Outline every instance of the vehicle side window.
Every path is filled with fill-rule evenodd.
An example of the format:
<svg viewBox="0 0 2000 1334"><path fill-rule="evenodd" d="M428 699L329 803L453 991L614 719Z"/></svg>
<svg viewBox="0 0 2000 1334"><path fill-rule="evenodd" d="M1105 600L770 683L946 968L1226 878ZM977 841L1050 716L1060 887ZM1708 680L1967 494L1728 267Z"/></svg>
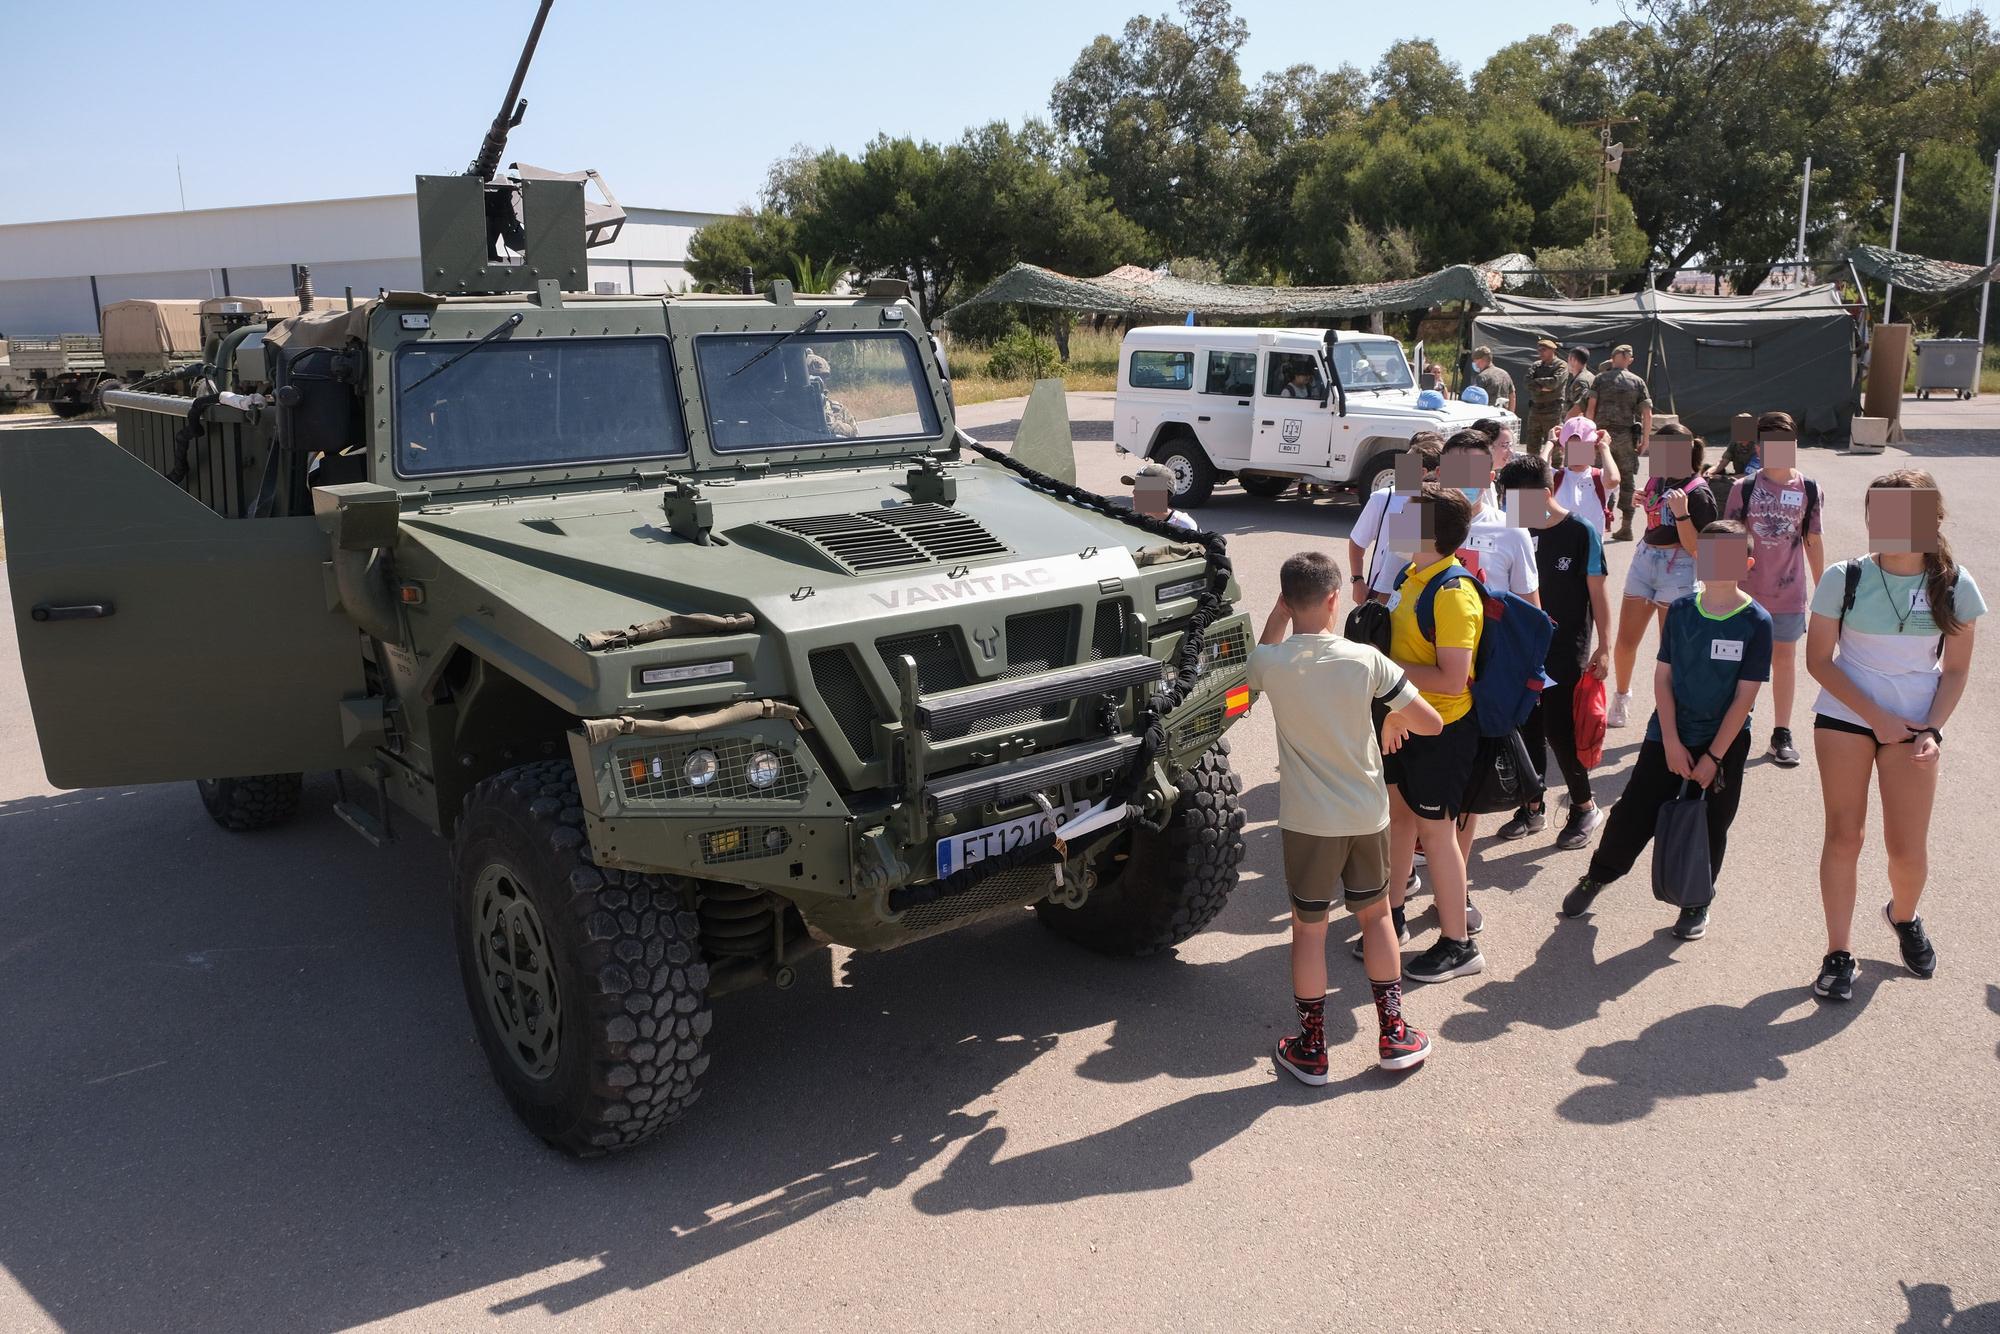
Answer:
<svg viewBox="0 0 2000 1334"><path fill-rule="evenodd" d="M1128 377L1129 386L1136 388L1185 390L1191 388L1193 354L1189 352L1161 352L1135 351L1132 355Z"/></svg>
<svg viewBox="0 0 2000 1334"><path fill-rule="evenodd" d="M1249 397L1255 388L1255 352L1240 352L1230 353L1210 351L1207 355L1206 379L1202 392L1240 397Z"/></svg>
<svg viewBox="0 0 2000 1334"><path fill-rule="evenodd" d="M1318 360L1310 355L1273 352L1268 357L1265 390L1266 396L1319 399L1325 391L1325 383L1319 372Z"/></svg>

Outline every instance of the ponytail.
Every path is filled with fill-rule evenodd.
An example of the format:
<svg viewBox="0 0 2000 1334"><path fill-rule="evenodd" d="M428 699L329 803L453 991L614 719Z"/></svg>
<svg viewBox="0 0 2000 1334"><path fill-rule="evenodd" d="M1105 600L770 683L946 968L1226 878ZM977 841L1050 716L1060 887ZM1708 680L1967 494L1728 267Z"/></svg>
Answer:
<svg viewBox="0 0 2000 1334"><path fill-rule="evenodd" d="M1930 614L1940 633L1947 636L1959 633L1964 623L1956 613L1954 596L1958 570L1950 545L1941 528L1946 513L1942 497L1931 474L1921 469L1907 468L1896 470L1875 479L1869 487L1938 491L1937 517L1940 526L1934 551L1924 553L1924 569Z"/></svg>

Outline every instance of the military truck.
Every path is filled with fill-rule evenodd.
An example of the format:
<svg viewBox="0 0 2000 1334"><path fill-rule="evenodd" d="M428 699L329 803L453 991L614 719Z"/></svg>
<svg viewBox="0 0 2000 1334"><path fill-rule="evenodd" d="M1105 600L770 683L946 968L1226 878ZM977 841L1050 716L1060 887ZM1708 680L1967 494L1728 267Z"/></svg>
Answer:
<svg viewBox="0 0 2000 1334"><path fill-rule="evenodd" d="M6 406L10 409L21 401L47 404L58 417L75 417L94 409L99 386L106 376L102 338L95 334L15 336L7 341L8 377L16 387Z"/></svg>
<svg viewBox="0 0 2000 1334"><path fill-rule="evenodd" d="M1251 641L1220 538L1182 533L982 446L957 429L943 363L898 281L869 281L853 296L631 296L587 296L586 239L617 219L587 212L580 175L474 170L418 180L423 269L430 289L238 329L221 343L201 397L112 390L118 442L81 427L30 434L0 450L0 494L23 665L47 773L64 787L191 779L214 821L247 834L298 813L307 772L331 772L335 813L373 843L417 827L446 838L460 977L495 1079L522 1120L547 1142L580 1156L636 1145L689 1107L707 1064L713 999L754 982L789 986L800 958L829 944L880 951L1028 907L1054 935L1109 955L1169 949L1213 920L1236 883L1243 817L1222 734L1249 705L1245 661Z"/></svg>

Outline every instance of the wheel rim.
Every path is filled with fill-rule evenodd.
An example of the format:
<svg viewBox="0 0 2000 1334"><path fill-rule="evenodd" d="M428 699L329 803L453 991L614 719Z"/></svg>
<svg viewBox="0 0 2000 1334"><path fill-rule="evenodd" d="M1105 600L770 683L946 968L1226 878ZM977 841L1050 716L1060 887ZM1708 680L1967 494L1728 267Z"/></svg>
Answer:
<svg viewBox="0 0 2000 1334"><path fill-rule="evenodd" d="M511 869L495 864L482 871L475 886L474 943L482 995L489 1021L517 1068L531 1079L546 1079L557 1065L561 1021L560 994L554 973L552 951L541 918Z"/></svg>
<svg viewBox="0 0 2000 1334"><path fill-rule="evenodd" d="M1172 478L1172 493L1176 498L1184 496L1190 492L1194 484L1194 471L1192 463L1185 455L1173 454L1163 461Z"/></svg>

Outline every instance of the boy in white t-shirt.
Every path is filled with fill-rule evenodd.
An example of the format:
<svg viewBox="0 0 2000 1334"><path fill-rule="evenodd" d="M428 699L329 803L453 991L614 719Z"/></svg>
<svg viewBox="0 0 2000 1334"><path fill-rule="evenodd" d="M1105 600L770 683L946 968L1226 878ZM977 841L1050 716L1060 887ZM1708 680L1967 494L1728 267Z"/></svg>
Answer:
<svg viewBox="0 0 2000 1334"><path fill-rule="evenodd" d="M1396 664L1372 646L1348 640L1337 631L1340 570L1323 552L1301 552L1280 567L1280 594L1248 663L1250 686L1270 702L1276 726L1279 756L1279 817L1285 874L1292 905L1291 974L1301 1031L1277 1043L1277 1063L1308 1085L1323 1085L1329 1080L1324 1024L1326 922L1337 890L1358 921L1379 1022L1378 1061L1387 1070L1407 1069L1421 1063L1429 1053L1430 1039L1404 1022L1401 1011L1401 963L1388 895L1390 803L1383 775L1382 750L1396 751L1407 734L1435 735L1443 728L1440 716ZM1378 741L1371 705L1379 702L1389 709Z"/></svg>
<svg viewBox="0 0 2000 1334"><path fill-rule="evenodd" d="M1573 417L1564 421L1559 428L1557 450L1561 466L1552 500L1603 535L1606 531L1609 499L1617 494L1622 477L1608 449L1609 437L1586 417Z"/></svg>
<svg viewBox="0 0 2000 1334"><path fill-rule="evenodd" d="M1390 600L1396 577L1407 558L1391 549L1386 537L1389 517L1401 513L1409 498L1420 492L1424 483L1435 479L1444 438L1436 432L1420 431L1413 434L1408 449L1399 459L1395 484L1369 493L1348 537L1350 581L1356 603L1369 598L1385 603Z"/></svg>

